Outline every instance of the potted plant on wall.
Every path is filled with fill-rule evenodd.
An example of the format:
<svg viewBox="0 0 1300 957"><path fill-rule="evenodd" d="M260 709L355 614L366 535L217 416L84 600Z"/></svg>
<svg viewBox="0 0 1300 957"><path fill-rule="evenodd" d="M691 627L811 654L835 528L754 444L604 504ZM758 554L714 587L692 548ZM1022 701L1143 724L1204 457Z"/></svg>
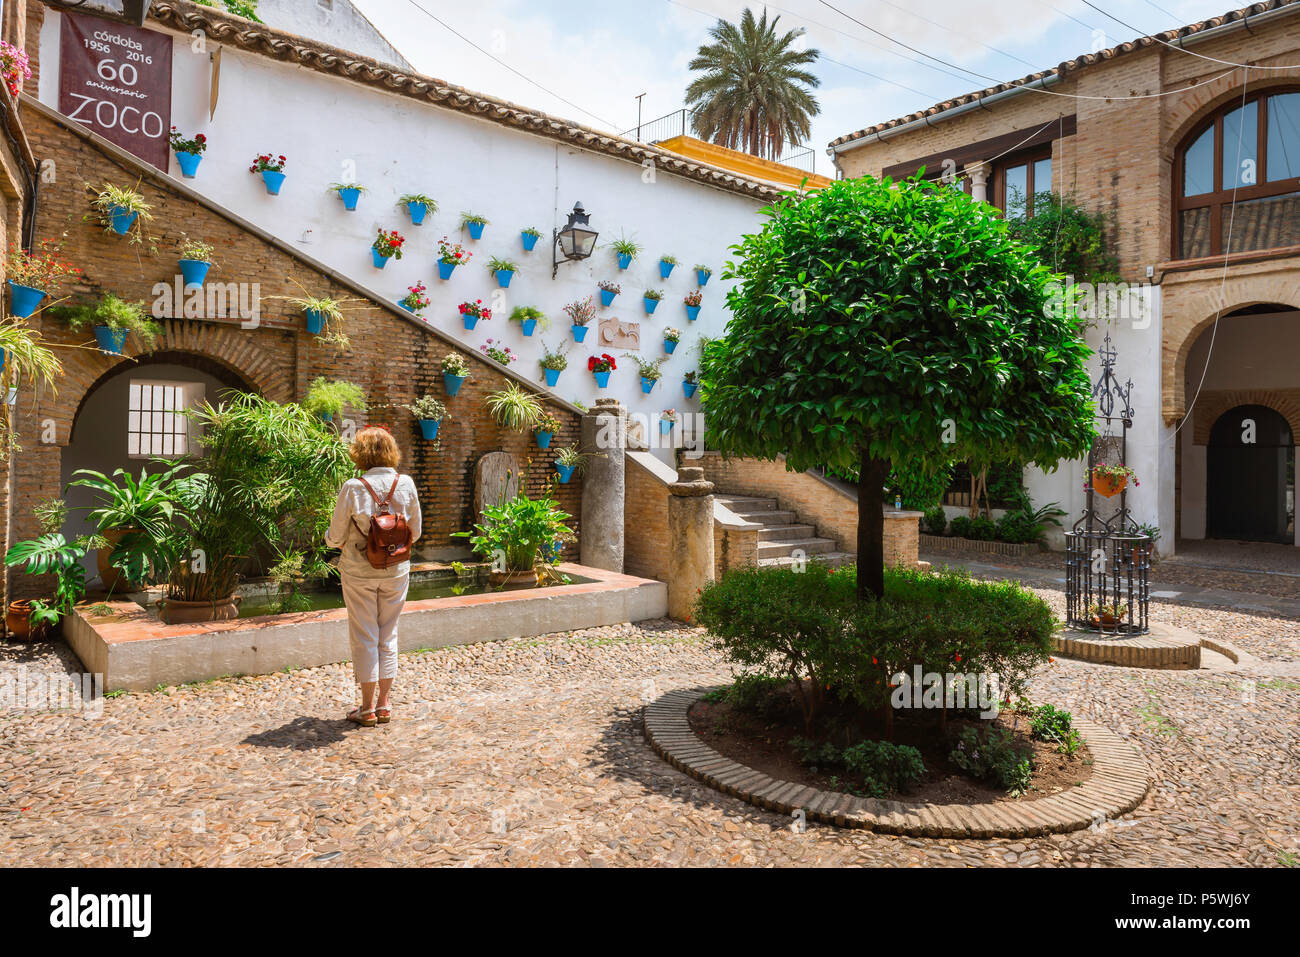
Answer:
<svg viewBox="0 0 1300 957"><path fill-rule="evenodd" d="M643 392L647 394L651 392L655 384L662 376L662 364L667 360L665 356L652 360L646 359L637 354L631 353L625 353L626 357L632 359L638 367Z"/></svg>
<svg viewBox="0 0 1300 957"><path fill-rule="evenodd" d="M484 400L498 426L521 433L530 428L542 416L542 409L538 397L534 394L523 389L514 383L508 383L504 389L488 394Z"/></svg>
<svg viewBox="0 0 1300 957"><path fill-rule="evenodd" d="M421 280L408 288L408 294L399 301L399 305L423 319L423 310L430 305L430 299L426 294L427 288Z"/></svg>
<svg viewBox="0 0 1300 957"><path fill-rule="evenodd" d="M694 394L698 386L697 371L689 371L684 374L683 381L683 390L686 398L691 398Z"/></svg>
<svg viewBox="0 0 1300 957"><path fill-rule="evenodd" d="M621 285L608 280L602 280L598 282L598 286L600 293L601 305L605 307L612 305L614 299L621 291Z"/></svg>
<svg viewBox="0 0 1300 957"><path fill-rule="evenodd" d="M681 331L675 328L669 328L664 331L664 349L667 354L672 354L675 350L681 338Z"/></svg>
<svg viewBox="0 0 1300 957"><path fill-rule="evenodd" d="M657 307L663 296L661 291L650 289L643 292L643 298L644 308L647 315L652 315Z"/></svg>
<svg viewBox="0 0 1300 957"><path fill-rule="evenodd" d="M439 241L438 273L440 279L445 281L450 279L456 267L468 263L473 254L465 250L460 243L450 243L446 236Z"/></svg>
<svg viewBox="0 0 1300 957"><path fill-rule="evenodd" d="M346 409L350 408L358 412L365 412L368 407L364 392L357 384L344 380L330 380L322 376L313 380L302 403L302 407L325 422L331 422Z"/></svg>
<svg viewBox="0 0 1300 957"><path fill-rule="evenodd" d="M434 396L425 394L411 404L403 406L416 418L420 428L422 436L425 440L436 440L441 421L450 417L445 406Z"/></svg>
<svg viewBox="0 0 1300 957"><path fill-rule="evenodd" d="M353 182L334 183L329 186L327 191L336 193L342 201L347 211L355 211L360 195L366 191L366 187L361 184Z"/></svg>
<svg viewBox="0 0 1300 957"><path fill-rule="evenodd" d="M511 313L509 317L510 321L519 322L524 336L532 336L539 323L543 330L549 329L549 320L539 309L529 306L518 306Z"/></svg>
<svg viewBox="0 0 1300 957"><path fill-rule="evenodd" d="M603 354L599 357L590 356L588 362L588 370L593 374L598 388L607 388L611 371L616 370L616 361L614 357L608 354Z"/></svg>
<svg viewBox="0 0 1300 957"><path fill-rule="evenodd" d="M268 297L272 299L285 299L292 305L303 312L306 332L343 347L349 342L344 332L344 323L345 317L341 307L346 303L363 301L358 299L337 299L326 296L318 297L309 295L305 287L295 279L289 277L302 291L304 295L287 297L276 296Z"/></svg>
<svg viewBox="0 0 1300 957"><path fill-rule="evenodd" d="M558 504L547 498L532 500L522 490L514 498L497 505L486 505L483 510L483 520L470 532L455 532L452 536L468 538L475 553L496 563L499 557L503 557L504 568L494 568L489 574L489 583L496 587L526 587L538 585L543 580L538 567L554 562L554 558L544 547L558 540L572 539L573 532L563 523L571 517L559 509Z"/></svg>
<svg viewBox="0 0 1300 957"><path fill-rule="evenodd" d="M517 354L513 353L508 346L491 338L478 347L484 355L502 365L507 366L518 358Z"/></svg>
<svg viewBox="0 0 1300 957"><path fill-rule="evenodd" d="M441 362L441 370L446 392L449 397L455 397L463 384L472 373L467 358L463 355L454 351L445 355Z"/></svg>
<svg viewBox="0 0 1300 957"><path fill-rule="evenodd" d="M1111 465L1101 462L1094 464L1091 470L1091 484L1092 490L1105 497L1112 497L1123 491L1131 478L1135 487L1139 486L1134 470L1126 465L1120 464Z"/></svg>
<svg viewBox="0 0 1300 957"><path fill-rule="evenodd" d="M632 240L625 237L621 237L610 244L616 255L620 270L626 270L641 251L641 245Z"/></svg>
<svg viewBox="0 0 1300 957"><path fill-rule="evenodd" d="M437 211L438 206L434 199L422 193L407 193L398 198L398 205L405 205L413 225L421 225L427 213Z"/></svg>
<svg viewBox="0 0 1300 957"><path fill-rule="evenodd" d="M212 258L214 247L210 244L197 240L185 238L181 245L179 253L179 264L185 288L202 287L208 273L214 264Z"/></svg>
<svg viewBox="0 0 1300 957"><path fill-rule="evenodd" d="M563 307L563 311L570 318L572 335L575 342L581 343L585 338L588 324L595 318L595 306L592 297L586 297L585 299L567 304Z"/></svg>
<svg viewBox="0 0 1300 957"><path fill-rule="evenodd" d="M54 307L52 313L65 321L72 332L92 328L100 351L116 355L122 354L128 336L134 333L143 352L152 352L162 334L161 326L146 315L144 302L125 301L112 294L108 294L96 305L84 304Z"/></svg>
<svg viewBox="0 0 1300 957"><path fill-rule="evenodd" d="M560 484L567 484L575 473L580 475L584 472L594 453L583 453L575 445L559 449L553 462L557 471L558 480Z"/></svg>
<svg viewBox="0 0 1300 957"><path fill-rule="evenodd" d="M43 241L30 253L17 243L12 244L5 270L11 293L11 313L18 318L28 318L33 314L50 292L64 280L76 277L81 271L64 260L61 255L61 244L55 244L49 241Z"/></svg>
<svg viewBox="0 0 1300 957"><path fill-rule="evenodd" d="M677 414L674 408L664 409L660 414L660 435L669 435L677 421Z"/></svg>
<svg viewBox="0 0 1300 957"><path fill-rule="evenodd" d="M542 341L543 354L539 361L544 373L545 383L550 387L557 385L559 377L562 371L567 368L567 348L552 350Z"/></svg>
<svg viewBox="0 0 1300 957"><path fill-rule="evenodd" d="M542 411L533 424L533 431L536 443L539 449L545 449L549 448L552 438L560 431L561 423L553 413Z"/></svg>
<svg viewBox="0 0 1300 957"><path fill-rule="evenodd" d="M668 279L677 263L677 259L671 255L664 255L659 258L659 263L661 278Z"/></svg>
<svg viewBox="0 0 1300 957"><path fill-rule="evenodd" d="M259 154L254 160L249 168L250 173L260 173L268 194L273 195L278 195L285 178L283 170L287 161L284 155Z"/></svg>
<svg viewBox="0 0 1300 957"><path fill-rule="evenodd" d="M466 229L469 233L471 238L477 241L482 237L485 226L489 224L489 220L481 215L473 213L462 213L460 225L462 229Z"/></svg>
<svg viewBox="0 0 1300 957"><path fill-rule="evenodd" d="M491 310L481 305L483 300L479 299L473 302L465 301L460 304L458 308L463 320L464 328L468 330L473 330L480 319L491 320Z"/></svg>
<svg viewBox="0 0 1300 957"><path fill-rule="evenodd" d="M710 267L698 264L694 266L697 279L697 284L701 287L705 286L711 276L712 271Z"/></svg>
<svg viewBox="0 0 1300 957"><path fill-rule="evenodd" d="M515 272L519 269L516 264L510 260L497 257L491 257L487 265L488 270L494 274L500 288L508 288Z"/></svg>
<svg viewBox="0 0 1300 957"><path fill-rule="evenodd" d="M175 154L184 178L195 178L197 170L207 146L207 140L205 135L201 133L196 134L193 138L186 138L181 135L176 127L172 126L169 136L170 146Z"/></svg>
<svg viewBox="0 0 1300 957"><path fill-rule="evenodd" d="M33 508L42 532L38 538L15 543L5 554L6 566L23 566L24 573L36 575L52 574L54 578L53 595L45 598L12 601L7 609L6 625L12 635L20 640L28 640L52 637L58 633L60 620L69 613L85 594L85 571L80 562L90 549L101 543L93 537L80 537L71 542L67 541L61 531L67 512L67 505L59 500L50 500Z"/></svg>
<svg viewBox="0 0 1300 957"><path fill-rule="evenodd" d="M375 268L383 269L391 257L400 260L402 256L402 247L405 240L396 230L388 231L379 228L375 239L372 245L372 257Z"/></svg>
<svg viewBox="0 0 1300 957"><path fill-rule="evenodd" d="M541 236L541 231L533 227L527 227L521 230L521 240L524 251L530 252L535 248L536 244Z"/></svg>
<svg viewBox="0 0 1300 957"><path fill-rule="evenodd" d="M687 317L689 321L695 321L698 317L701 307L702 299L702 295L701 291L697 289L685 296L684 301Z"/></svg>
<svg viewBox="0 0 1300 957"><path fill-rule="evenodd" d="M31 78L32 72L28 55L25 50L6 41L0 41L0 77L3 81L11 96L16 99L20 93L24 80Z"/></svg>
<svg viewBox="0 0 1300 957"><path fill-rule="evenodd" d="M120 187L105 182L92 197L92 206L105 231L121 236L131 235L130 244L141 244L144 238L143 225L152 220L152 206L146 202L142 194L133 189Z"/></svg>

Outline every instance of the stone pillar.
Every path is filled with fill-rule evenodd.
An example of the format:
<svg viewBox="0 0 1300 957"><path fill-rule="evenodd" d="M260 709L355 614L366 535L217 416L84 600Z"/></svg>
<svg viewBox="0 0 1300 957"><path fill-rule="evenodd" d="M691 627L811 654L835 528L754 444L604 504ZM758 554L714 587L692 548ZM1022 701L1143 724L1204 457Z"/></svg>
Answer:
<svg viewBox="0 0 1300 957"><path fill-rule="evenodd" d="M615 398L599 398L590 413L582 417L579 450L591 454L584 472L580 521L580 561L584 565L620 573L624 571L624 532L626 411Z"/></svg>
<svg viewBox="0 0 1300 957"><path fill-rule="evenodd" d="M983 202L988 202L987 192L988 165L978 165L963 171L968 173L971 183L971 195L973 199Z"/></svg>
<svg viewBox="0 0 1300 957"><path fill-rule="evenodd" d="M712 483L704 479L702 467L685 467L678 470L678 481L669 486L668 517L669 562L668 569L668 612L672 619L690 621L698 590L714 577L715 554Z"/></svg>

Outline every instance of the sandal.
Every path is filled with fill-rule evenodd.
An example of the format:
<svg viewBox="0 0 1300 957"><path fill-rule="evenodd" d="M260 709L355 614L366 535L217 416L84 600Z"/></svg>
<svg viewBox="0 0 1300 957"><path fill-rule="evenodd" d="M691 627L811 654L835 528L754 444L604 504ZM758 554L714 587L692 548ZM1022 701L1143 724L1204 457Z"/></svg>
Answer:
<svg viewBox="0 0 1300 957"><path fill-rule="evenodd" d="M376 709L374 713L378 724L383 724L391 722L391 708L386 707Z"/></svg>
<svg viewBox="0 0 1300 957"><path fill-rule="evenodd" d="M345 716L346 720L364 727L374 727L377 722L374 709L363 711L359 708L355 708Z"/></svg>

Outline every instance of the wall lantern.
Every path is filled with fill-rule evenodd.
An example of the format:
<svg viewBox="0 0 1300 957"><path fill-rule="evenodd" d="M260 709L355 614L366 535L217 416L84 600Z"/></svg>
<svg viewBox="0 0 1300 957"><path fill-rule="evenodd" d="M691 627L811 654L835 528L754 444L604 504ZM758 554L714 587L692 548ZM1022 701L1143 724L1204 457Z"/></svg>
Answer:
<svg viewBox="0 0 1300 957"><path fill-rule="evenodd" d="M589 228L589 215L585 211L582 205L579 201L568 215L567 225L562 229L553 230L553 266L552 279L556 277L558 266L561 261L576 261L588 258L594 250L598 233Z"/></svg>
<svg viewBox="0 0 1300 957"><path fill-rule="evenodd" d="M82 13L106 19L143 27L152 0L48 0L50 6L68 12Z"/></svg>

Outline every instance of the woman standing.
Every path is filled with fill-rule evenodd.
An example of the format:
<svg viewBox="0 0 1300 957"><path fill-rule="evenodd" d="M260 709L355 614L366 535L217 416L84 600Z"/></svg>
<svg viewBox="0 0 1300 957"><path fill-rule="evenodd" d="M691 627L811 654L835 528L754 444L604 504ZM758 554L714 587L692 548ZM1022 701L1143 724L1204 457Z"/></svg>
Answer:
<svg viewBox="0 0 1300 957"><path fill-rule="evenodd" d="M371 426L358 432L348 452L363 476L347 481L340 491L326 539L328 545L342 550L338 565L349 622L349 637L355 677L361 688L362 704L347 714L347 720L368 727L391 721L390 691L398 666L398 621L405 602L409 583L409 546L421 535L421 512L415 485L410 476L397 473L401 453L388 430ZM376 536L370 535L372 519L381 516L377 530L396 528L398 545L378 549ZM409 530L409 538L399 533L402 521ZM407 548L399 547L405 537Z"/></svg>

